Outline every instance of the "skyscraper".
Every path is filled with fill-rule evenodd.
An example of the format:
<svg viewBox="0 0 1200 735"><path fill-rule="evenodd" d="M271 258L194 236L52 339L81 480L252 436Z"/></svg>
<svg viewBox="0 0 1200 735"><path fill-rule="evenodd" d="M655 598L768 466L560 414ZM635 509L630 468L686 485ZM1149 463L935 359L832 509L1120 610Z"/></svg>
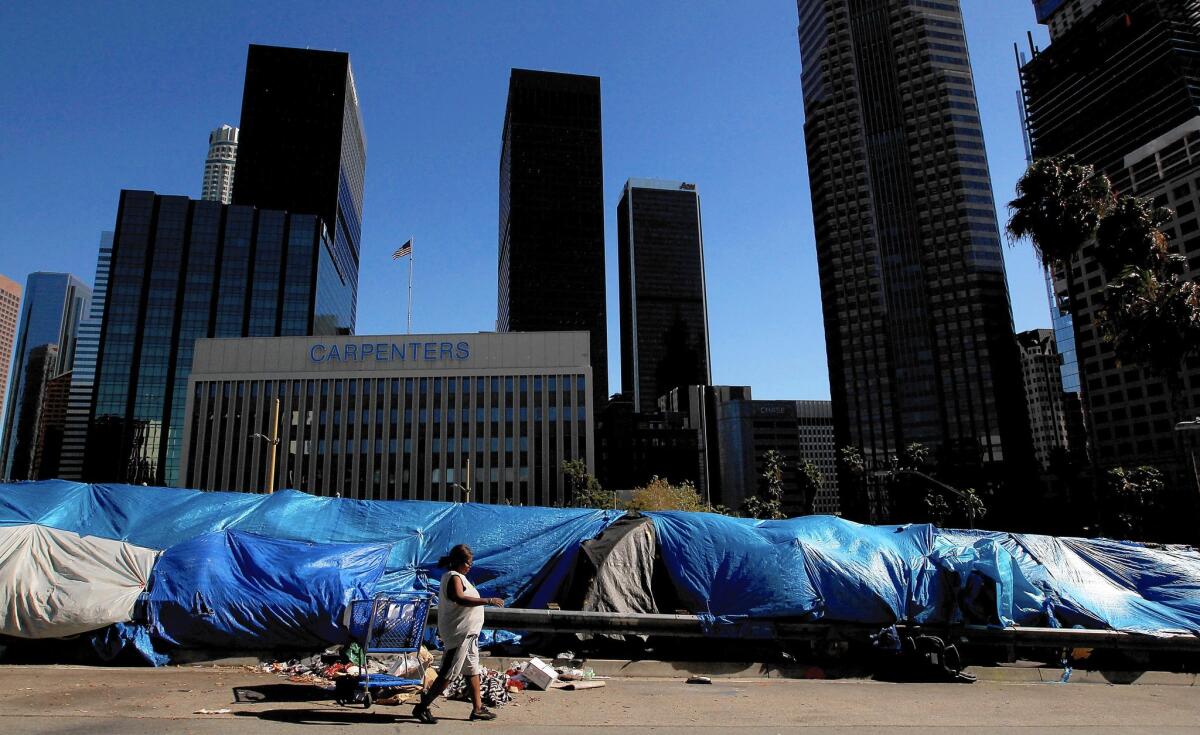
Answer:
<svg viewBox="0 0 1200 735"><path fill-rule="evenodd" d="M13 351L19 319L21 296L21 285L0 274L0 416L4 416L10 368L13 362Z"/></svg>
<svg viewBox="0 0 1200 735"><path fill-rule="evenodd" d="M366 142L348 53L253 45L249 46L232 201L236 204L317 216L328 233L340 283L328 285L348 291L351 305L349 323L334 325L348 334L354 331L366 154Z"/></svg>
<svg viewBox="0 0 1200 735"><path fill-rule="evenodd" d="M797 429L799 436L799 459L813 464L820 472L822 479L821 485L812 501L813 513L833 515L840 511L837 475L837 455L833 427L831 402L824 400L797 400L796 405Z"/></svg>
<svg viewBox="0 0 1200 735"><path fill-rule="evenodd" d="M121 191L95 374L95 389L85 455L84 480L177 485L187 386L195 341L204 337L292 336L340 333L331 327L349 320L352 306L343 291L326 285L341 282L325 230L316 216L169 196L143 191Z"/></svg>
<svg viewBox="0 0 1200 735"><path fill-rule="evenodd" d="M1164 227L1172 250L1189 258L1188 279L1200 278L1200 63L1200 3L1195 0L1115 0L1061 3L1045 0L1035 3L1040 21L1051 25L1052 44L1037 53L1020 69L1029 133L1035 158L1069 154L1107 174L1119 192L1146 198L1175 211L1175 218ZM1164 470L1182 497L1194 498L1196 490L1189 454L1174 428L1177 421L1200 413L1200 365L1193 359L1186 365L1176 397L1163 380L1132 364L1120 364L1096 323L1108 282L1091 246L1084 249L1054 281L1055 300L1069 309L1073 322L1075 355L1094 461L1101 467L1152 465ZM1186 513L1172 513L1168 522L1186 517Z"/></svg>
<svg viewBox="0 0 1200 735"><path fill-rule="evenodd" d="M201 199L220 202L227 204L231 202L238 147L238 128L224 124L211 132L209 138L209 147L205 165Z"/></svg>
<svg viewBox="0 0 1200 735"><path fill-rule="evenodd" d="M78 480L83 479L83 463L93 396L97 354L100 340L100 334L107 294L114 233L106 230L101 235L91 301L87 315L80 323L71 373L71 380L64 421L63 436L58 475L61 479Z"/></svg>
<svg viewBox="0 0 1200 735"><path fill-rule="evenodd" d="M598 77L512 69L503 130L499 175L499 208L498 331L539 331L586 330L590 332L594 395L593 406L602 407L608 398L608 366L604 246L604 230L600 84Z"/></svg>
<svg viewBox="0 0 1200 735"><path fill-rule="evenodd" d="M914 441L928 446L943 466L1001 471L1001 463L1015 467L1031 461L1018 352L1013 332L1000 239L960 6L956 0L798 0L806 143L826 335L836 444L860 448L868 464L879 465ZM842 510L853 519L879 518L883 509L869 497L855 497L842 482Z"/></svg>
<svg viewBox="0 0 1200 735"><path fill-rule="evenodd" d="M1035 457L1044 470L1049 470L1052 459L1057 451L1065 451L1068 446L1068 432L1060 367L1063 362L1055 343L1055 332L1049 328L1021 332L1017 336L1021 349L1025 390Z"/></svg>
<svg viewBox="0 0 1200 735"><path fill-rule="evenodd" d="M30 474L31 479L53 479L59 476L59 470L67 402L72 380L71 370L46 380L44 387Z"/></svg>
<svg viewBox="0 0 1200 735"><path fill-rule="evenodd" d="M642 179L629 179L617 209L620 294L622 390L632 395L634 410L645 413L656 411L658 399L676 387L711 384L702 234L699 197L693 184Z"/></svg>
<svg viewBox="0 0 1200 735"><path fill-rule="evenodd" d="M12 391L7 408L0 466L3 477L12 480L23 480L32 478L34 454L46 384L49 380L70 370L75 352L78 326L88 307L92 289L71 274L36 272L27 278L19 333L15 347L12 376Z"/></svg>

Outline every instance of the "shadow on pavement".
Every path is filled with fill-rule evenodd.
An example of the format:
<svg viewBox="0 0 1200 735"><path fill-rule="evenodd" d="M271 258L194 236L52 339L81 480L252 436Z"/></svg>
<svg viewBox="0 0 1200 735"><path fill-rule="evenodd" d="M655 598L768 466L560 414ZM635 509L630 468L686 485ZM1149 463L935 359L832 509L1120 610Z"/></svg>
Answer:
<svg viewBox="0 0 1200 735"><path fill-rule="evenodd" d="M302 725L329 725L334 724L351 725L374 724L419 724L416 720L410 717L406 713L384 714L378 712L349 709L277 709L251 712L245 711L234 712L235 716Z"/></svg>
<svg viewBox="0 0 1200 735"><path fill-rule="evenodd" d="M241 686L232 688L235 703L283 702L311 702L332 701L334 696L333 690L313 685L279 683L254 686Z"/></svg>

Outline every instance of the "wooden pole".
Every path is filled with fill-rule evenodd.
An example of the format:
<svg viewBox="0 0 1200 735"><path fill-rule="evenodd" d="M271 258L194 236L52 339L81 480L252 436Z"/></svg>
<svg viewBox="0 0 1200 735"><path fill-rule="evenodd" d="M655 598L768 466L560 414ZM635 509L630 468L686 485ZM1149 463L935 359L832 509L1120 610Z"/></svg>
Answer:
<svg viewBox="0 0 1200 735"><path fill-rule="evenodd" d="M274 398L271 422L271 435L268 441L270 448L270 454L268 463L267 484L267 494L273 494L275 485L276 459L279 442L279 422L280 402L279 398Z"/></svg>

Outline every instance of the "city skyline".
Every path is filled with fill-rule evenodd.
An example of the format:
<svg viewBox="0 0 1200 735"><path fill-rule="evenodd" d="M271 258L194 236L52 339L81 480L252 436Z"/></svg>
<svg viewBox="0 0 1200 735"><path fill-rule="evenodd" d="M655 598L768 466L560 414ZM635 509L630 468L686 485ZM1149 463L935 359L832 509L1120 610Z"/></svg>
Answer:
<svg viewBox="0 0 1200 735"><path fill-rule="evenodd" d="M801 130L802 118L794 4L784 3L730 12L710 7L675 32L659 50L640 36L618 42L604 29L583 41L598 15L588 12L550 12L530 27L531 41L518 50L495 40L451 72L429 66L445 50L383 48L378 32L330 36L305 11L281 28L250 12L240 34L200 53L205 64L217 64L223 71L208 75L188 100L177 91L191 64L152 44L143 49L146 62L125 73L125 104L160 105L159 128L137 120L137 138L149 140L155 164L106 166L87 157L55 160L71 148L70 125L49 126L10 158L18 168L37 162L40 172L62 172L55 183L83 193L79 213L68 221L43 207L33 207L33 220L52 217L55 227L38 226L61 246L47 249L4 248L0 271L19 281L28 270L56 268L87 272L94 266L96 233L110 228L119 188L153 189L161 193L198 196L194 172L201 136L222 120L236 121L246 44L269 43L342 49L352 53L366 126L372 133L372 166L367 175L363 239L364 267L358 332L401 332L405 311L392 292L404 273L389 266L387 255L412 232L425 243L417 270L414 330L427 332L493 329L495 268L495 178L507 75L516 66L600 75L604 89L604 199L611 391L619 388L615 207L625 178L647 176L693 180L706 192L705 225L714 383L751 384L762 398L822 398L828 395L819 307ZM998 201L1006 200L1023 163L1015 96L1017 81L1010 45L1030 29L1043 40L1030 7L966 9L966 21ZM1028 247L1005 248L1018 330L1049 325L1043 283ZM646 65L661 52L687 56L704 45L713 28L722 28L734 57L668 73ZM407 19L432 28L461 24L464 44L477 40L492 13L484 8L475 20L458 11ZM775 325L753 324L755 314L784 307L786 339L771 334ZM48 183L34 176L26 190L11 191L9 217ZM639 9L648 32L667 27L670 13ZM20 125L41 115L41 100L5 124ZM73 109L81 109L92 98L69 85L60 94L77 94ZM135 23L116 34L134 38L150 30ZM96 170L96 177L66 177L81 165ZM26 223L13 223L10 236L28 239ZM577 44L573 47L550 31L557 23ZM166 25L192 16L163 10ZM93 127L100 132L109 112L102 106ZM725 97L718 109L707 102L713 89ZM22 81L6 80L16 99ZM434 89L458 84L457 94ZM426 61L396 66L425 54ZM65 59L49 64L58 74ZM104 146L119 145L116 134ZM380 27L400 21L386 17Z"/></svg>

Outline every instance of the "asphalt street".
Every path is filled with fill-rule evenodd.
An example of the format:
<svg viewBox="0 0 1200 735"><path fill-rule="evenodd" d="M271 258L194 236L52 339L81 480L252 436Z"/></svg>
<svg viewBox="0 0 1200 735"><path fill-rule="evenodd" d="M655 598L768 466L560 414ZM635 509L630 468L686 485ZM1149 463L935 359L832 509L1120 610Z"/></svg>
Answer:
<svg viewBox="0 0 1200 735"><path fill-rule="evenodd" d="M974 684L901 684L859 680L715 679L713 684L685 684L682 679L611 679L602 690L527 692L499 711L499 719L491 723L468 722L469 704L441 700L434 710L442 722L435 726L420 725L409 717L410 707L345 708L333 704L324 690L273 675L232 668L118 669L52 666L0 666L0 731L17 735L28 733L198 733L344 733L348 732L415 733L422 729L446 734L485 731L565 735L643 730L664 733L742 732L769 733L792 731L815 733L920 731L934 733L1200 733L1200 693L1195 686L1139 684L1132 685L979 682ZM196 714L201 709L230 711L222 714Z"/></svg>

